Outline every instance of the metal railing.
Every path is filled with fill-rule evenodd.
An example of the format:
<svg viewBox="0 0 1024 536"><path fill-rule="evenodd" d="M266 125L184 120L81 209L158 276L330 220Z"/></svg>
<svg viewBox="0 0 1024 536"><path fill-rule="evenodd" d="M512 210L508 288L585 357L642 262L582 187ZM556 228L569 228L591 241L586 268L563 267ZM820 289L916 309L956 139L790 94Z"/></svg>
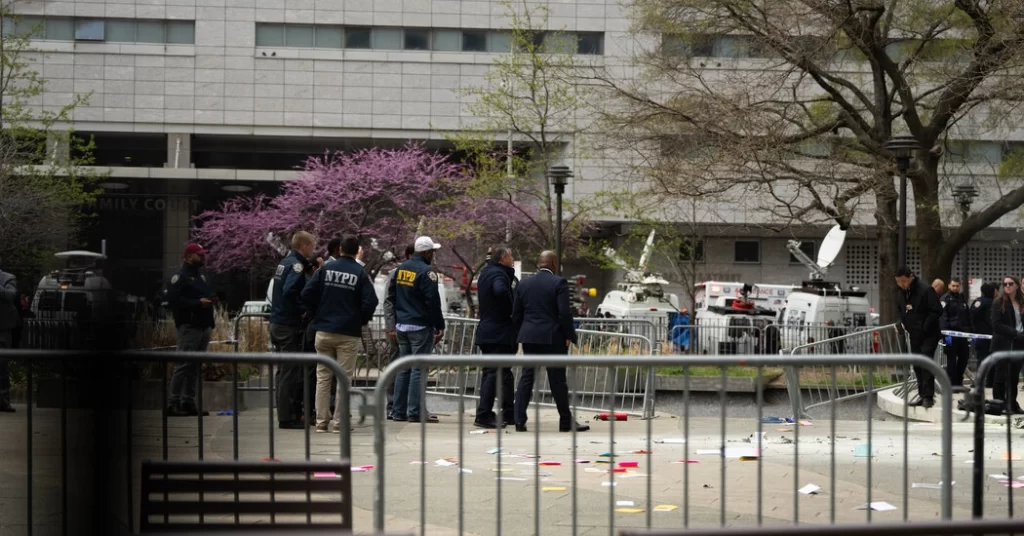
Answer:
<svg viewBox="0 0 1024 536"><path fill-rule="evenodd" d="M741 325L729 325L725 323L711 323L707 324L683 325L674 326L669 337L670 350L664 353L671 353L695 355L740 355L773 354L778 352L767 351L766 345L771 342L765 337L765 330L757 326Z"/></svg>
<svg viewBox="0 0 1024 536"><path fill-rule="evenodd" d="M940 495L938 515L944 520L952 519L952 397L947 388L941 392L937 467L923 468L907 456L911 448L909 423L874 424L870 404L864 423L839 422L833 409L827 427L805 428L796 423L789 425L792 438L775 439L765 423L778 422L765 418L763 382L758 382L755 422L747 415L729 420L730 405L724 390L719 392L718 419L691 416L689 378L687 373L681 419L647 419L641 424L611 420L593 425L584 442L574 427L568 436L552 436L538 405L533 406L533 433L467 435L466 406L460 396L456 420L448 426L419 423L397 423L385 421L385 392L378 388L374 394L374 448L376 459L374 529L383 531L387 517L417 515L420 534L427 534L430 526L461 533L469 529L479 534L482 520L493 522L493 533L542 533L542 528L560 526L559 533L578 534L602 525L612 534L618 524L653 528L657 516L659 526L707 525L712 515L720 526L738 518L757 525L784 522L783 511L792 509L792 524L804 519L837 521L837 509L887 500L897 503L904 521L910 520L912 504L916 516L936 516L935 510L910 502L910 471L927 473ZM935 362L925 357L901 354L845 355L818 354L806 356L646 356L645 367L719 367L722 372L739 367L755 370L759 379L768 367L860 367L870 371L888 366L921 367L935 372L938 383L949 386ZM484 363L491 367L568 367L570 384L581 367L613 369L637 366L633 356L490 356L410 356L388 368L381 379L383 384L407 367L456 369L464 386L469 372ZM892 462L875 461L878 446L902 441L903 454L899 477ZM826 500L803 500L807 479L828 479L821 487ZM851 463L846 446L865 451L863 460ZM388 487L391 470L405 475L399 487ZM570 407L576 415L579 397L570 389ZM611 397L603 410L614 415L619 408ZM619 520L621 514L644 514L633 522ZM842 443L837 432L863 444ZM560 498L541 507L542 495ZM749 460L749 468L732 463L734 459ZM506 507L515 510L512 518L503 515ZM873 518L871 507L864 514L869 523ZM668 462L679 463L679 469L669 470ZM419 472L419 485L410 479ZM497 472L493 484L486 476ZM588 513L584 524L581 510ZM683 501L681 509L672 502Z"/></svg>

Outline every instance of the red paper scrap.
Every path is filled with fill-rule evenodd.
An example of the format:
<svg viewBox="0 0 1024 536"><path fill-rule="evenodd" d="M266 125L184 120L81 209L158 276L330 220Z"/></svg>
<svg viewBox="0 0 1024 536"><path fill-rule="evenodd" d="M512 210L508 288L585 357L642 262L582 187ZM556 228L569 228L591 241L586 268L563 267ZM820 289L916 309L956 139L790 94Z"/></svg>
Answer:
<svg viewBox="0 0 1024 536"><path fill-rule="evenodd" d="M691 459L689 460L678 460L672 463L679 464L693 464L700 463L699 460Z"/></svg>
<svg viewBox="0 0 1024 536"><path fill-rule="evenodd" d="M560 466L561 464L560 462L556 461L543 461L538 463L538 465L543 466Z"/></svg>
<svg viewBox="0 0 1024 536"><path fill-rule="evenodd" d="M619 467L626 468L636 468L639 466L639 462L635 461L622 461L618 463Z"/></svg>

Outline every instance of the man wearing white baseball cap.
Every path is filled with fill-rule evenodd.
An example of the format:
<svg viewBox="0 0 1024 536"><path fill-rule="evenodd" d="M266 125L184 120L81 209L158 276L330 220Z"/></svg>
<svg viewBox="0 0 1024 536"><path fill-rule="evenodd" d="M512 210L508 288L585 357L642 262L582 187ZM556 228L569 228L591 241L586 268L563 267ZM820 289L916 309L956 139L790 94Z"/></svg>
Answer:
<svg viewBox="0 0 1024 536"><path fill-rule="evenodd" d="M421 236L414 241L414 255L396 269L396 273L390 284L390 291L395 299L396 330L399 348L399 358L409 355L430 354L435 343L443 338L445 325L438 286L439 276L431 266L435 252L441 245L434 242L429 237ZM426 412L425 408L420 408L420 382L423 369L402 370L395 379L393 418L396 422L407 421L438 422L437 417Z"/></svg>

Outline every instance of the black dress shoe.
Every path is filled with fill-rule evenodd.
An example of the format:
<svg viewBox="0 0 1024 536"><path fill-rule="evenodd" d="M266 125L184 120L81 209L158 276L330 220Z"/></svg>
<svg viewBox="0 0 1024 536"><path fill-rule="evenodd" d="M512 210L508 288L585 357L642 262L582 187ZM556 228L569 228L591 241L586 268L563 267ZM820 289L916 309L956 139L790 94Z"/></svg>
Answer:
<svg viewBox="0 0 1024 536"><path fill-rule="evenodd" d="M515 424L515 428L516 432L528 432L527 426L524 424Z"/></svg>
<svg viewBox="0 0 1024 536"><path fill-rule="evenodd" d="M473 425L478 428L491 429L497 429L498 425L495 421L491 420L492 421L484 420L474 420ZM501 426L503 429L505 425L503 422Z"/></svg>
<svg viewBox="0 0 1024 536"><path fill-rule="evenodd" d="M922 398L922 404L921 404L924 408L928 409L934 406L934 399L930 397L926 398Z"/></svg>
<svg viewBox="0 0 1024 536"><path fill-rule="evenodd" d="M574 429L578 432L585 432L590 430L590 425L583 425L578 423L574 423L568 426L560 426L559 431L565 433L570 432Z"/></svg>
<svg viewBox="0 0 1024 536"><path fill-rule="evenodd" d="M296 420L296 421L279 422L279 429L284 429L301 430L305 428L304 424L300 421Z"/></svg>
<svg viewBox="0 0 1024 536"><path fill-rule="evenodd" d="M913 407L919 407L924 405L924 403L925 399L921 398L916 398L916 399L908 403L908 406Z"/></svg>
<svg viewBox="0 0 1024 536"><path fill-rule="evenodd" d="M186 417L190 415L183 409L179 407L175 406L168 406L166 409L166 415L169 417Z"/></svg>
<svg viewBox="0 0 1024 536"><path fill-rule="evenodd" d="M5 404L0 405L0 412L9 413L15 413L16 411L14 407L12 407L12 405L8 403L3 403Z"/></svg>
<svg viewBox="0 0 1024 536"><path fill-rule="evenodd" d="M185 406L182 411L188 416L198 416L199 414L198 408L194 406ZM209 415L209 411L203 411L202 414L204 417Z"/></svg>

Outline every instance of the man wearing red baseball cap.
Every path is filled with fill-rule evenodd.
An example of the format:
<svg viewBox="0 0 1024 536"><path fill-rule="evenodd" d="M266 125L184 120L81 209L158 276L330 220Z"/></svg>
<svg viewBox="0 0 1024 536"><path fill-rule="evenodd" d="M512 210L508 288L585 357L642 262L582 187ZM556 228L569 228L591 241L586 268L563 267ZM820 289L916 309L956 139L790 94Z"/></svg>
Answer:
<svg viewBox="0 0 1024 536"><path fill-rule="evenodd" d="M177 332L177 351L206 351L214 325L214 308L216 301L206 275L201 271L207 251L197 243L189 243L184 250L184 262L180 271L171 278L164 292L173 314ZM196 393L201 367L200 362L181 362L174 367L171 380L167 412L168 416L196 416L200 413L196 403ZM204 411L204 416L209 414Z"/></svg>

